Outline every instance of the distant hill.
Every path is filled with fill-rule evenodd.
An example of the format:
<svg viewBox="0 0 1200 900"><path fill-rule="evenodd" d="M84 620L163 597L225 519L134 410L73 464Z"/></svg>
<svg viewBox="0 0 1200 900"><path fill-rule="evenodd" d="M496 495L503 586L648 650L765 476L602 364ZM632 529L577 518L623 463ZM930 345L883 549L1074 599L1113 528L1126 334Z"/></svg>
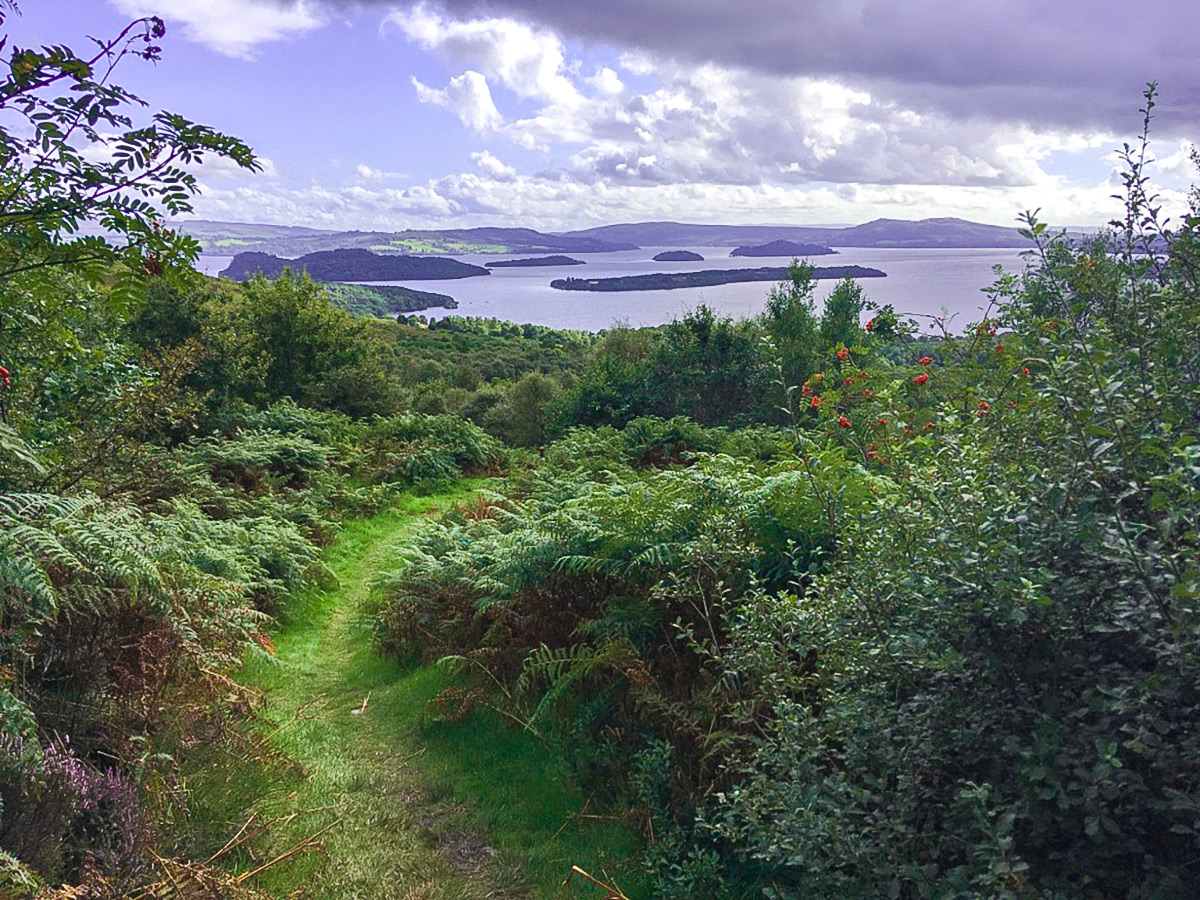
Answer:
<svg viewBox="0 0 1200 900"><path fill-rule="evenodd" d="M418 280L451 279L491 274L490 270L451 259L404 256L384 256L360 249L341 249L311 253L296 259L286 259L260 252L239 252L220 276L236 280L245 280L258 273L270 278L278 277L286 267L295 272L306 271L313 280L322 282Z"/></svg>
<svg viewBox="0 0 1200 900"><path fill-rule="evenodd" d="M880 219L852 227L698 225L670 222L620 224L556 234L543 233L529 228L477 228L440 230L370 231L336 231L302 227L196 220L177 222L172 225L198 239L207 254L230 254L253 251L289 258L336 249L362 249L385 255L452 256L466 254L585 254L634 250L643 247L733 247L788 241L824 247L926 248L1028 248L1029 244L1016 230L953 218L933 218L918 220Z"/></svg>
<svg viewBox="0 0 1200 900"><path fill-rule="evenodd" d="M436 255L546 253L599 253L638 249L634 244L589 237L576 237L546 234L527 228L483 228L440 230L411 230L396 232L366 231L329 231L300 227L216 222L208 220L192 220L175 223L175 227L197 239L206 254L231 254L248 251L256 251L282 257L295 258L314 252L342 249L361 249L387 255Z"/></svg>
<svg viewBox="0 0 1200 900"><path fill-rule="evenodd" d="M1016 229L982 224L955 218L933 218L913 221L892 219L882 219L851 227L694 225L670 222L655 222L614 225L569 232L565 236L635 243L642 246L689 246L730 247L781 240L787 240L832 247L982 248L1028 248L1029 242L1018 234Z"/></svg>
<svg viewBox="0 0 1200 900"><path fill-rule="evenodd" d="M328 230L301 226L222 222L213 220L192 219L173 222L172 226L181 230L201 241L226 237L232 238L243 237L254 239L275 236L294 236L315 235L336 233Z"/></svg>
<svg viewBox="0 0 1200 900"><path fill-rule="evenodd" d="M840 241L842 246L854 247L972 248L991 247L1029 248L1029 241L1018 234L1016 228L1004 228L953 218L933 218L915 221L880 219L847 229L829 240L831 244Z"/></svg>
<svg viewBox="0 0 1200 900"><path fill-rule="evenodd" d="M637 245L628 242L583 236L545 234L528 228L476 228L452 232L432 232L436 234L458 234L468 239L503 244L535 250L557 250L569 253L604 253L639 249ZM411 232L400 232L403 236Z"/></svg>
<svg viewBox="0 0 1200 900"><path fill-rule="evenodd" d="M731 252L730 257L803 257L834 254L836 251L824 246L813 244L806 244L780 239L765 244L750 246L739 246Z"/></svg>
<svg viewBox="0 0 1200 900"><path fill-rule="evenodd" d="M692 251L684 250L674 250L661 252L652 257L653 261L664 262L704 261L704 257L701 255Z"/></svg>
<svg viewBox="0 0 1200 900"><path fill-rule="evenodd" d="M531 258L502 260L488 262L484 265L489 268L524 267L545 267L579 265L585 265L585 261L561 255L552 255L554 256Z"/></svg>

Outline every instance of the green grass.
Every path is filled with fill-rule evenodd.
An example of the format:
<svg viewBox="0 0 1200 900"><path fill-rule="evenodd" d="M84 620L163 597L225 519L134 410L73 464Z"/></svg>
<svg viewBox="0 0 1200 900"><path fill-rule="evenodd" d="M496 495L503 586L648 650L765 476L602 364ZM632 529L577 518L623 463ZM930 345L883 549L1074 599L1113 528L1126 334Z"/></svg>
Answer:
<svg viewBox="0 0 1200 900"><path fill-rule="evenodd" d="M262 820L285 818L232 863L242 872L281 853L327 826L339 823L322 837L323 852L303 852L257 877L252 885L281 898L302 887L306 900L385 897L412 900L522 896L552 897L572 863L616 878L628 893L637 841L631 830L611 822L577 819L584 799L567 784L559 759L527 733L484 711L455 726L426 717L426 703L450 684L450 676L437 669L407 669L372 652L370 639L371 584L432 508L468 498L476 485L464 483L455 492L408 500L406 508L350 524L325 556L339 586L299 597L284 611L285 623L275 640L276 655L249 660L240 680L263 691L267 699L265 732L280 729L270 740L284 755L272 765L215 751L190 787L213 827L231 835L253 813ZM580 884L562 896L601 897L599 889Z"/></svg>

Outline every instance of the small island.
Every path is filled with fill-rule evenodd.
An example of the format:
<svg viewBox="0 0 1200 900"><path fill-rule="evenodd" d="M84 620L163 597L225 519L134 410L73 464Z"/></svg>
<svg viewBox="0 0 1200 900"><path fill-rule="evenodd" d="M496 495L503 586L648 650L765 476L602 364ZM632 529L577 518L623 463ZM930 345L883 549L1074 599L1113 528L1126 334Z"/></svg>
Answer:
<svg viewBox="0 0 1200 900"><path fill-rule="evenodd" d="M552 256L493 261L485 263L486 268L521 267L541 267L579 265L585 265L585 261L561 255L552 255Z"/></svg>
<svg viewBox="0 0 1200 900"><path fill-rule="evenodd" d="M684 250L673 250L659 253L652 257L653 261L662 262L683 262L704 261L704 257L701 255L692 251Z"/></svg>
<svg viewBox="0 0 1200 900"><path fill-rule="evenodd" d="M553 280L550 286L555 289L573 291L614 292L675 289L713 286L730 283L768 281L783 281L789 277L789 267L762 267L724 270L705 270L694 272L658 273L598 279L567 278ZM881 270L854 265L849 266L819 267L812 269L813 280L829 279L886 277L886 273Z"/></svg>
<svg viewBox="0 0 1200 900"><path fill-rule="evenodd" d="M737 247L730 253L730 257L785 257L802 258L812 256L836 254L836 251L831 248L816 244L799 243L786 240L775 240L762 245Z"/></svg>
<svg viewBox="0 0 1200 900"><path fill-rule="evenodd" d="M230 264L220 275L233 280L244 281L258 274L268 278L277 278L286 268L296 273L305 272L316 282L354 282L452 279L491 274L490 270L453 259L406 256L385 256L361 249L342 249L310 253L295 259L287 259L260 252L246 252L235 255Z"/></svg>
<svg viewBox="0 0 1200 900"><path fill-rule="evenodd" d="M327 283L322 286L331 302L353 314L380 317L392 317L400 314L411 313L433 308L455 309L459 305L454 298L444 294L421 291L396 285L379 285Z"/></svg>

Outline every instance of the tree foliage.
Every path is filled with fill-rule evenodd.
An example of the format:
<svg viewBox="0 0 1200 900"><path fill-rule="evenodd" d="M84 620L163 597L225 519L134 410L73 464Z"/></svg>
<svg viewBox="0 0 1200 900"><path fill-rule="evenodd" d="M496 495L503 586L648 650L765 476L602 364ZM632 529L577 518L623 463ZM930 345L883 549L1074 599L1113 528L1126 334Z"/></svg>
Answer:
<svg viewBox="0 0 1200 900"><path fill-rule="evenodd" d="M9 119L0 132L0 278L41 268L114 260L119 250L125 259L143 259L146 269L156 271L167 259L194 257L197 245L160 227L160 215L190 211L189 199L197 189L195 175L186 168L212 155L228 158L250 171L259 168L251 151L243 142L173 113L156 112L146 124L135 122L134 112L145 105L140 98L110 81L115 68L131 55L152 62L161 56L157 41L166 33L161 19L150 17L134 21L112 40L95 40L92 54L81 56L62 44L38 49L11 47L7 77L0 81L0 109ZM79 228L92 222L124 240L124 247L117 248L101 237L78 237ZM7 45L7 36L0 38L0 52Z"/></svg>

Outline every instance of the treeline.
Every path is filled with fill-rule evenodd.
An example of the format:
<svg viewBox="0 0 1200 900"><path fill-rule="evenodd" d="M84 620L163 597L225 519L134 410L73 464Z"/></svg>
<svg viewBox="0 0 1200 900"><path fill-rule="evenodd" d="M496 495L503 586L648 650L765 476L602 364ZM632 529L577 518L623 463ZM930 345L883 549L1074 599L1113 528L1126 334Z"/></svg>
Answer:
<svg viewBox="0 0 1200 900"><path fill-rule="evenodd" d="M669 418L684 415L703 425L784 424L788 419L786 385L798 385L819 368L829 347L858 343L867 334L861 321L867 302L860 286L849 278L838 283L817 315L810 266L794 265L788 278L769 292L763 315L742 321L720 316L703 305L665 326L655 329L614 328L597 345L591 365L551 411L550 432L561 434L574 425L621 425L642 415ZM897 319L889 309L869 320L883 332L897 336Z"/></svg>
<svg viewBox="0 0 1200 900"><path fill-rule="evenodd" d="M519 446L535 446L576 426L623 425L634 418L686 416L703 425L786 424L787 384L797 384L818 368L828 347L860 341L866 334L863 319L869 304L859 284L849 279L839 282L818 312L810 266L796 264L785 281L770 290L763 315L735 322L702 305L663 327L643 328L616 326L597 335L553 330L543 326L450 316L428 322L423 316L401 317L394 347L404 356L397 382L409 389L409 401L416 410L464 415L494 435ZM912 345L917 338L902 329L893 311L886 309L870 313L873 332Z"/></svg>
<svg viewBox="0 0 1200 900"><path fill-rule="evenodd" d="M679 272L664 272L593 279L571 277L552 280L549 287L567 291L616 292L675 289L714 286L744 282L777 282L787 277L787 267L760 267L719 270L706 270ZM812 272L813 277L820 279L870 278L887 276L882 270L853 265L833 267L819 267Z"/></svg>
<svg viewBox="0 0 1200 900"><path fill-rule="evenodd" d="M410 313L434 307L457 308L457 303L451 296L394 285L380 285L325 283L323 287L330 300L347 311L358 315L387 316Z"/></svg>

